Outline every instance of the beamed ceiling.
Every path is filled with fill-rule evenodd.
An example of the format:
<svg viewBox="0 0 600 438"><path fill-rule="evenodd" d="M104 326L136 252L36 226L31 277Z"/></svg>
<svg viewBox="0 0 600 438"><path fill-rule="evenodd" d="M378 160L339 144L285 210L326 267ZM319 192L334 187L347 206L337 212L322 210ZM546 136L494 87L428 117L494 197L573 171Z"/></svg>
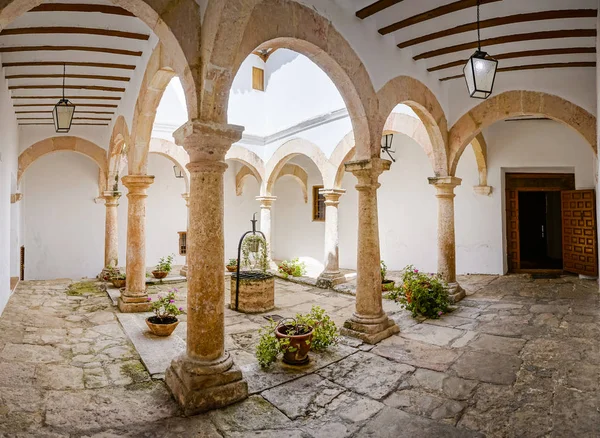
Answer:
<svg viewBox="0 0 600 438"><path fill-rule="evenodd" d="M52 108L62 96L63 65L66 65L65 96L77 106L72 125L109 126L114 117L116 110L133 75L145 67L138 64L143 52L149 50L150 29L140 20L124 9L105 2L86 3L79 1L66 2L41 4L20 17L0 32L0 55L19 125L47 125L53 131Z"/></svg>
<svg viewBox="0 0 600 438"><path fill-rule="evenodd" d="M499 61L499 75L509 71L531 70L592 68L596 66L596 28L597 0L480 0L480 12L482 49ZM393 38L399 50L409 51L410 55L441 81L457 80L463 77L462 70L467 60L477 48L477 15L476 10L477 0L461 0L457 1L441 0L357 0L355 4L357 17L363 20L370 20L376 24L379 34Z"/></svg>

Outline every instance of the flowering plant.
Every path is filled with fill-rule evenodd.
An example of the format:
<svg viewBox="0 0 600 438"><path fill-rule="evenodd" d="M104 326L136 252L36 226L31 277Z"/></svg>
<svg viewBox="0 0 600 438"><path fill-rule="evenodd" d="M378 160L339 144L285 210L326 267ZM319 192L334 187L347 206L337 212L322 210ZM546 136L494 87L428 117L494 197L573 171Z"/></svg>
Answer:
<svg viewBox="0 0 600 438"><path fill-rule="evenodd" d="M172 265L174 260L174 255L170 255L165 257L160 258L159 262L156 266L156 271L165 272L170 273L172 269Z"/></svg>
<svg viewBox="0 0 600 438"><path fill-rule="evenodd" d="M155 317L163 323L171 322L173 319L176 320L176 316L183 313L183 308L181 307L178 308L175 304L175 292L177 292L176 288L169 290L166 296L158 296L157 300L152 303L151 308L155 315ZM149 296L148 301L153 301Z"/></svg>
<svg viewBox="0 0 600 438"><path fill-rule="evenodd" d="M420 315L429 318L438 318L443 314L449 312L449 301L447 291L447 286L439 276L422 273L409 264L402 272L402 285L387 294L386 298L396 301L404 308L411 311L413 317Z"/></svg>

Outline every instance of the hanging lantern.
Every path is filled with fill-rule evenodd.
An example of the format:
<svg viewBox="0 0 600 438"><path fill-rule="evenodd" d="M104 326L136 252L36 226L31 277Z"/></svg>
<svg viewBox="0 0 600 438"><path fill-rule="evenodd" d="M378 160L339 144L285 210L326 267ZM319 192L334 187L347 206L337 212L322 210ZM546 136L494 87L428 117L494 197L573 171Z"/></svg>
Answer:
<svg viewBox="0 0 600 438"><path fill-rule="evenodd" d="M393 162L395 162L396 161L392 155L391 154L396 152L393 150L391 150L394 134L386 134L382 136L381 147L382 151L386 153Z"/></svg>
<svg viewBox="0 0 600 438"><path fill-rule="evenodd" d="M56 133L68 133L70 129L72 123L73 117L75 110L75 105L65 98L65 86L66 66L64 66L63 77L63 91L62 96L63 96L55 106L53 110L53 116Z"/></svg>
<svg viewBox="0 0 600 438"><path fill-rule="evenodd" d="M184 177L182 169L177 165L174 165L173 168L175 176L175 178L182 178Z"/></svg>
<svg viewBox="0 0 600 438"><path fill-rule="evenodd" d="M498 61L488 56L487 53L481 50L479 9L480 5L480 1L478 0L477 5L477 20L478 42L478 48L475 52L469 59L463 70L469 94L472 98L486 99L492 94L498 63Z"/></svg>

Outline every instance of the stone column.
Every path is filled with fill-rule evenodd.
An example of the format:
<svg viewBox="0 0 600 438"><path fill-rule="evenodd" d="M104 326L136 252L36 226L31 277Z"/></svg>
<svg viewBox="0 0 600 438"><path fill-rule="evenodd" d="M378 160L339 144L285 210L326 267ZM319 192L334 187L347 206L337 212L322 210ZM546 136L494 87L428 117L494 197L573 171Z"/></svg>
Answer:
<svg viewBox="0 0 600 438"><path fill-rule="evenodd" d="M118 304L120 312L144 312L150 310L146 288L146 237L145 233L146 217L146 191L154 180L154 176L142 175L129 175L122 178L122 182L128 189L127 249L126 254L126 288L119 299Z"/></svg>
<svg viewBox="0 0 600 438"><path fill-rule="evenodd" d="M339 267L339 243L338 212L339 200L346 190L338 189L321 189L320 193L324 195L325 201L325 224L324 247L324 270L319 276L317 280L317 286L321 288L329 288L333 286L345 282L345 277L341 273Z"/></svg>
<svg viewBox="0 0 600 438"><path fill-rule="evenodd" d="M225 155L232 144L241 138L243 128L235 125L222 125L194 120L185 124L174 133L177 144L184 146L190 157L190 162L187 166L190 172L190 194L189 221L187 241L188 253L187 347L185 353L173 360L165 375L166 383L181 406L185 416L225 406L248 397L247 383L243 381L241 371L234 365L229 353L224 350L224 297L225 293L224 272L225 268L223 223L224 219L224 201L223 178L226 168Z"/></svg>
<svg viewBox="0 0 600 438"><path fill-rule="evenodd" d="M185 200L186 206L188 209L188 217L187 224L188 224L187 228L189 229L189 193L184 193L180 196ZM186 249L186 262L185 264L180 271L180 275L186 277L187 275L188 268L187 263L187 247Z"/></svg>
<svg viewBox="0 0 600 438"><path fill-rule="evenodd" d="M356 337L370 344L374 344L400 331L394 321L389 319L383 310L380 268L380 255L378 221L377 189L381 186L378 181L379 176L384 170L389 170L391 162L378 158L372 158L367 160L352 161L345 164L346 171L352 172L358 180L356 187L358 194L358 225L357 270L356 309L352 317L344 323L341 333L348 336Z"/></svg>
<svg viewBox="0 0 600 438"><path fill-rule="evenodd" d="M104 263L105 267L118 267L118 212L117 208L119 204L118 202L121 195L121 192L106 191L108 192L104 192L104 196L106 210L105 225L105 252Z"/></svg>
<svg viewBox="0 0 600 438"><path fill-rule="evenodd" d="M454 211L454 188L461 184L461 179L454 177L434 177L429 179L429 183L435 187L437 191L436 196L438 199L438 273L448 285L449 298L455 303L465 297L465 292L456 281L455 242Z"/></svg>
<svg viewBox="0 0 600 438"><path fill-rule="evenodd" d="M271 267L277 269L272 259L272 251L271 247L272 239L271 227L272 223L271 214L271 210L273 202L277 199L275 196L257 196L256 200L260 202L260 231L262 231L265 236L265 239L267 243L268 251L268 256Z"/></svg>

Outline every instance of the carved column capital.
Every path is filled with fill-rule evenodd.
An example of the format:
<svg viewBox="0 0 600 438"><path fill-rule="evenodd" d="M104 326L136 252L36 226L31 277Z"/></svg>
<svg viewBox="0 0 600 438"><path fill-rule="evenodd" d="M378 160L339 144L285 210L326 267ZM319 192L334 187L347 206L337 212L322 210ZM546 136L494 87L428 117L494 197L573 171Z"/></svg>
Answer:
<svg viewBox="0 0 600 438"><path fill-rule="evenodd" d="M116 207L120 204L118 202L122 192L107 191L103 192L103 193L102 199L103 197L105 204L106 207Z"/></svg>
<svg viewBox="0 0 600 438"><path fill-rule="evenodd" d="M325 205L330 206L338 206L340 198L347 191L343 189L324 189L319 189L319 193L323 195L325 199Z"/></svg>
<svg viewBox="0 0 600 438"><path fill-rule="evenodd" d="M23 199L23 194L21 193L13 193L15 194L11 194L10 198L10 202L12 203L16 203Z"/></svg>
<svg viewBox="0 0 600 438"><path fill-rule="evenodd" d="M379 176L385 171L389 170L391 166L391 161L379 158L373 158L369 159L346 162L345 167L346 171L351 172L358 179L358 183L355 188L360 191L362 190L377 189L380 185L378 181Z"/></svg>
<svg viewBox="0 0 600 438"><path fill-rule="evenodd" d="M245 127L229 124L222 124L211 122L206 122L196 119L187 122L175 131L173 134L176 144L183 146L190 156L190 164L204 161L221 162L225 160L225 155L230 148L232 144L240 140ZM193 171L188 164L188 170Z"/></svg>
<svg viewBox="0 0 600 438"><path fill-rule="evenodd" d="M155 177L148 175L129 175L122 177L122 184L129 190L128 197L132 196L147 196L146 191L154 181Z"/></svg>
<svg viewBox="0 0 600 438"><path fill-rule="evenodd" d="M275 196L258 196L257 195L256 200L260 202L260 208L263 209L271 209L273 202L278 198Z"/></svg>
<svg viewBox="0 0 600 438"><path fill-rule="evenodd" d="M440 198L443 197L455 197L454 189L461 184L462 180L459 178L451 176L446 177L432 177L428 178L429 184L434 186L437 190L436 197Z"/></svg>
<svg viewBox="0 0 600 438"><path fill-rule="evenodd" d="M187 207L189 207L189 195L190 197L189 193L186 192L181 195L184 200L185 200L186 206Z"/></svg>

